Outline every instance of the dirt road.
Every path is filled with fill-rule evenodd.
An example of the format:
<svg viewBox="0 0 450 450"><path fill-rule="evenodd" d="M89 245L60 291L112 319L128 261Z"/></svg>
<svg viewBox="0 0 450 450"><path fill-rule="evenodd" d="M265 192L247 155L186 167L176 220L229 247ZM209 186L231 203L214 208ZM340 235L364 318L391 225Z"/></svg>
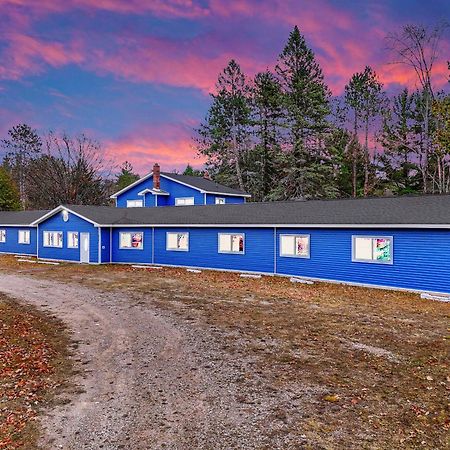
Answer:
<svg viewBox="0 0 450 450"><path fill-rule="evenodd" d="M42 444L44 449L161 449L197 449L264 448L266 444L263 436L255 425L256 416L249 414L248 406L235 400L238 395L233 381L240 375L219 351L212 336L196 332L195 326L182 320L162 315L142 302L116 293L106 293L79 286L2 273L0 280L0 291L50 312L61 318L69 327L77 344L74 356L79 373L74 381L80 388L80 394L68 397L66 403L47 413L42 422L45 432Z"/></svg>

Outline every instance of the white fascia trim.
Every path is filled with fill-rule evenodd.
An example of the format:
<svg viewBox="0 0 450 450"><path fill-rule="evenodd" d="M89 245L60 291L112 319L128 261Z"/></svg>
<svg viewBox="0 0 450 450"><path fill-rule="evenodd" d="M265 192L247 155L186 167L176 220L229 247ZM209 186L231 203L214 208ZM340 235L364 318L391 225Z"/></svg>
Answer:
<svg viewBox="0 0 450 450"><path fill-rule="evenodd" d="M168 196L171 194L165 191L158 192L152 189L147 188L143 190L137 193L139 194L136 195L142 196L146 194L146 193L150 193L153 195L164 195Z"/></svg>
<svg viewBox="0 0 450 450"><path fill-rule="evenodd" d="M252 196L249 194L236 194L220 192L206 191L202 190L201 192L209 194L222 195L226 196L230 196L243 197L249 198Z"/></svg>
<svg viewBox="0 0 450 450"><path fill-rule="evenodd" d="M160 228L169 227L211 228L294 228L327 228L346 229L350 228L357 229L365 229L369 228L384 229L393 229L397 228L404 229L450 229L450 224L377 224L300 224L295 224L101 224L100 227L127 227L129 228L156 227Z"/></svg>
<svg viewBox="0 0 450 450"><path fill-rule="evenodd" d="M219 192L209 191L204 190L189 184L170 177L170 176L165 175L161 174L161 177L163 177L170 180L185 186L189 187L198 191L201 193L212 194L224 195L242 197L251 197L251 195L247 194L235 194Z"/></svg>
<svg viewBox="0 0 450 450"><path fill-rule="evenodd" d="M37 258L38 260L54 262L60 262L67 263L80 264L99 265L99 264L100 263L96 262L83 263L77 260L67 260L63 259L47 258Z"/></svg>
<svg viewBox="0 0 450 450"><path fill-rule="evenodd" d="M37 253L20 253L16 252L2 251L0 249L0 254L3 255L14 255L26 257L34 256L35 258L36 254Z"/></svg>
<svg viewBox="0 0 450 450"><path fill-rule="evenodd" d="M31 226L34 226L39 224L46 220L48 218L54 215L59 212L63 211L67 211L84 220L92 224L97 227L101 225L92 220L80 214L75 212L68 208L63 206L58 206L58 207L54 209L40 218L33 222L32 222Z"/></svg>
<svg viewBox="0 0 450 450"><path fill-rule="evenodd" d="M38 225L28 224L0 224L0 227L29 227L33 228L37 226Z"/></svg>
<svg viewBox="0 0 450 450"><path fill-rule="evenodd" d="M131 188L144 181L151 177L153 174L153 172L152 172L137 180L131 184L127 186L121 190L111 195L110 198L117 198L117 197Z"/></svg>

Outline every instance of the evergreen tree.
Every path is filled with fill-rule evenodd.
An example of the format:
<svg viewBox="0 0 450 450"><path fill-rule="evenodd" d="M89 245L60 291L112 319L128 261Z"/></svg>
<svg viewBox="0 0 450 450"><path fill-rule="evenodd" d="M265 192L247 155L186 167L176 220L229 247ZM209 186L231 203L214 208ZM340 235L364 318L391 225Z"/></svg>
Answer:
<svg viewBox="0 0 450 450"><path fill-rule="evenodd" d="M273 188L279 181L280 174L278 166L278 161L281 150L281 121L283 114L283 108L281 87L277 78L271 72L267 71L255 76L252 92L252 110L251 121L255 144L247 159L247 166L248 188L254 200L259 201L266 199Z"/></svg>
<svg viewBox="0 0 450 450"><path fill-rule="evenodd" d="M19 194L18 190L9 172L5 168L0 166L0 211L20 210L21 206Z"/></svg>
<svg viewBox="0 0 450 450"><path fill-rule="evenodd" d="M381 170L384 174L387 187L396 194L405 194L418 192L421 188L421 182L417 162L417 155L416 150L419 143L419 138L415 121L415 104L417 100L417 94L410 95L407 89L405 89L393 99L391 108L387 109L384 114L383 121L383 127L379 139L384 149L383 153L378 157L381 165Z"/></svg>
<svg viewBox="0 0 450 450"><path fill-rule="evenodd" d="M131 163L126 161L122 164L120 173L116 177L116 185L118 192L138 180L140 179L139 175L133 172L133 167Z"/></svg>
<svg viewBox="0 0 450 450"><path fill-rule="evenodd" d="M184 171L183 170L183 175L194 176L198 176L200 177L204 175L204 174L202 171L194 169L189 163L188 163Z"/></svg>
<svg viewBox="0 0 450 450"><path fill-rule="evenodd" d="M26 124L19 124L8 131L9 138L4 140L0 141L0 145L6 150L5 162L10 168L12 176L18 186L22 208L26 208L26 203L27 197L25 187L25 183L28 166L31 160L39 155L42 149L42 142L36 131Z"/></svg>
<svg viewBox="0 0 450 450"><path fill-rule="evenodd" d="M229 184L238 186L241 190L245 190L244 178L242 165L248 146L250 136L249 125L250 108L249 99L249 89L245 77L236 61L231 60L219 77L216 87L217 93L212 95L213 101L206 118L197 131L197 141L199 152L207 157L207 166L215 172L220 172Z"/></svg>
<svg viewBox="0 0 450 450"><path fill-rule="evenodd" d="M334 188L329 188L326 181L330 174L329 157L324 146L324 138L329 126L327 120L330 110L329 99L330 93L324 82L323 74L313 52L307 45L297 26L295 26L284 49L280 55L276 67L276 71L281 80L285 113L284 122L287 131L286 142L288 152L281 158L284 165L285 176L272 197L277 198L302 198L330 196L335 194Z"/></svg>
<svg viewBox="0 0 450 450"><path fill-rule="evenodd" d="M356 197L358 188L357 183L357 162L359 158L357 151L358 133L361 128L364 136L364 144L363 148L364 160L364 175L363 192L366 197L369 193L370 187L370 175L373 174L373 166L370 155L369 146L369 132L372 119L382 113L384 102L384 95L382 89L382 84L379 82L375 73L371 67L367 66L363 72L355 73L345 87L345 101L348 109L351 113L352 121L353 141L352 145L353 153L352 175L353 183L353 196Z"/></svg>

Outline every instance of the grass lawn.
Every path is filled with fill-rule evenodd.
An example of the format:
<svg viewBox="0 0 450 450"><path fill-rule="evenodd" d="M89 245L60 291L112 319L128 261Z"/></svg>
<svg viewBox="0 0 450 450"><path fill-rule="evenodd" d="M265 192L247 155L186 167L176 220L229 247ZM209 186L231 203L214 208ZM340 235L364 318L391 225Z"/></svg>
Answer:
<svg viewBox="0 0 450 450"><path fill-rule="evenodd" d="M77 265L41 266L17 262L14 258L1 257L0 271L22 271L28 275L67 282L79 283L102 290L118 290L144 304L171 312L219 339L223 351L233 356L241 369L242 378L235 381L247 384L247 395L239 401L250 404L267 396L280 396L280 408L268 412L266 427L277 433L295 433L313 443L312 448L448 448L450 375L449 370L450 304L421 299L413 294L320 283L312 285L294 284L283 278L265 277L258 279L241 278L236 274L204 271L197 274L181 269L142 270L124 266L85 266Z"/></svg>
<svg viewBox="0 0 450 450"><path fill-rule="evenodd" d="M63 325L59 321L30 307L26 307L14 301L0 293L0 449L6 449L10 450L18 448L30 450L36 448L39 432L35 419L42 406L47 406L52 403L54 396L63 386L71 370L71 363L67 360L69 340Z"/></svg>

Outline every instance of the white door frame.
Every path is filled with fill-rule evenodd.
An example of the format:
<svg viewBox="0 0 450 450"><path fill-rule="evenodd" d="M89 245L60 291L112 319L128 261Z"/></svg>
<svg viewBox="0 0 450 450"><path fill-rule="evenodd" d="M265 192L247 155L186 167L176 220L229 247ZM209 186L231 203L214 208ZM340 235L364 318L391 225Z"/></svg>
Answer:
<svg viewBox="0 0 450 450"><path fill-rule="evenodd" d="M90 233L86 232L82 232L81 234L80 232L80 262L83 263L89 263L90 261ZM87 239L87 249L85 249L85 239Z"/></svg>

